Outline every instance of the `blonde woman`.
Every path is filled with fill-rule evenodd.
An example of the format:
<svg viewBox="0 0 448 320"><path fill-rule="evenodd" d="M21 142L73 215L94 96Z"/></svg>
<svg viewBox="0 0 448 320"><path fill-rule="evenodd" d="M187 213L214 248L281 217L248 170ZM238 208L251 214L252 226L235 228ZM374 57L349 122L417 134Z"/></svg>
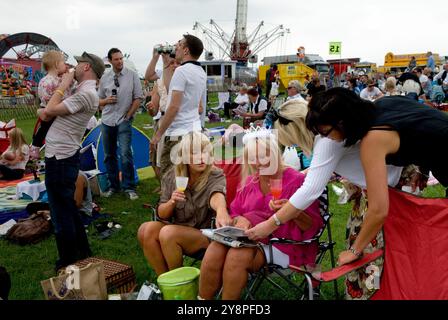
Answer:
<svg viewBox="0 0 448 320"><path fill-rule="evenodd" d="M226 182L222 171L213 166L213 148L208 138L199 132L194 132L185 136L172 153L177 155L177 164L163 176L161 184L162 192L157 214L160 221L153 221L142 224L138 231L138 239L148 261L157 275L182 266L183 254L192 255L209 246L209 240L200 232L201 228L210 228L212 218L216 216L216 223L218 227L230 224L230 220L226 207L225 192ZM184 191L176 190L176 177L188 177L188 185Z"/></svg>
<svg viewBox="0 0 448 320"><path fill-rule="evenodd" d="M397 79L394 78L396 77L389 77L388 79L387 77L386 83L384 86L384 91L386 91L384 95L387 96L396 96L400 95L400 93L397 89Z"/></svg>
<svg viewBox="0 0 448 320"><path fill-rule="evenodd" d="M274 128L278 130L279 144L286 146L297 145L306 153L313 152L313 157L304 182L291 197L269 202L270 208L277 212L277 216L281 223L285 223L297 217L317 199L322 193L335 172L360 188L366 188L366 183L360 157L359 143L348 148L344 148L344 141L335 141L325 137L332 132L329 130L324 134L314 136L306 127L305 119L308 111L307 103L296 101L281 106L278 112L278 118L274 123ZM351 250L365 213L365 206L355 205L348 223L349 235L347 242L347 249ZM369 275L358 274L347 278L346 287L354 286L360 289L353 296L347 294L347 299L367 299L373 292L366 285L365 279ZM272 218L255 226L247 231L249 238L254 239L262 239L271 234L279 227ZM402 167L388 166L388 182L390 186L396 186L399 181ZM383 246L382 232L376 236L376 242L372 241L372 245L366 248L365 252L370 252ZM382 260L376 265L382 267Z"/></svg>
<svg viewBox="0 0 448 320"><path fill-rule="evenodd" d="M273 197L270 191L270 185L271 179L282 179L281 197L288 198L303 184L304 175L283 165L275 135L256 133L251 134L243 139L245 144L241 187L237 190L237 194L230 207L231 215L235 226L246 230L259 223L270 219L275 213L268 206ZM212 242L208 248L201 265L201 271L199 295L201 299L212 299L222 286L222 296L224 300L239 299L242 291L246 286L249 272L254 272L260 269L271 259L268 246L264 245L262 250L257 247L232 248L217 242ZM316 202L305 211L292 220L282 225L272 234L276 237L293 239L299 241L313 237L322 226L322 219L319 213L318 203ZM307 263L314 263L317 251L317 243L307 247L284 245L278 244L273 247L272 261L276 264L287 268L290 263L301 265ZM262 239L265 243L268 239Z"/></svg>
<svg viewBox="0 0 448 320"><path fill-rule="evenodd" d="M9 135L10 145L6 151L0 156L0 180L15 180L20 179L23 177L26 165L29 159L29 147L26 143L25 138L21 129L19 128L15 128L10 131Z"/></svg>

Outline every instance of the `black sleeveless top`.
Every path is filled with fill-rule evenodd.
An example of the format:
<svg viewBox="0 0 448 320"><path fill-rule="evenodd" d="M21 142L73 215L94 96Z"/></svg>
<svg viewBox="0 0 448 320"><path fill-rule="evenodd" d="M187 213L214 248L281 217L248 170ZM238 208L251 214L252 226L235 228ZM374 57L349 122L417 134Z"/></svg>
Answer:
<svg viewBox="0 0 448 320"><path fill-rule="evenodd" d="M385 163L398 166L405 166L411 164L419 165L429 169L434 168L446 167L446 159L445 155L448 150L448 114L430 107L422 104L408 97L400 96L390 96L375 101L376 109L376 117L371 130L380 130L382 129L374 129L380 126L389 126L395 131L397 131L400 137L400 146L398 152L387 156Z"/></svg>

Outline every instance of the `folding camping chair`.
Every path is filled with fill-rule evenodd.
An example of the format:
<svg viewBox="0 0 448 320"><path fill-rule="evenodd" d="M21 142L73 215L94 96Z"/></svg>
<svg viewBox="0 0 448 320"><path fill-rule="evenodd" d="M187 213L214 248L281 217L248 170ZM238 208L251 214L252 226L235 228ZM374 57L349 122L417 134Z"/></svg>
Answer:
<svg viewBox="0 0 448 320"><path fill-rule="evenodd" d="M386 241L384 249L364 255L361 259L325 272L316 272L303 266L290 266L291 269L304 274L308 284L313 280L321 282L333 281L340 277L373 261L382 256L384 257L384 264L378 290L372 296L371 300L444 300L448 299L448 243L448 198L424 198L394 189L389 188L389 213L383 228L384 236ZM372 281L378 281L373 273ZM311 299L313 293L309 292L309 296Z"/></svg>
<svg viewBox="0 0 448 320"><path fill-rule="evenodd" d="M332 238L331 227L330 223L331 215L328 209L329 205L328 194L328 189L327 187L318 199L319 203L319 209L324 223L322 227L313 238L302 241L297 241L289 239L275 238L270 239L269 244L269 249L271 250L270 259L262 269L250 275L244 299L254 300L256 294L262 283L266 281L278 289L286 294L288 292L272 279L272 275L276 275L284 280L293 288L300 292L299 299L304 299L308 298L313 301L313 295L320 295L320 283L310 281L310 277L306 275L302 282L297 282L292 279L293 274L290 269L286 269L272 262L272 248L273 244L285 244L303 246L308 246L317 243L319 249L316 258L316 265L320 265L328 251L330 255L330 262L333 269L335 266L335 260L334 249L335 243ZM334 279L334 288L335 296L338 297L338 292L337 281ZM326 229L327 233L327 239L321 239ZM306 290L310 293L308 296L304 293Z"/></svg>
<svg viewBox="0 0 448 320"><path fill-rule="evenodd" d="M195 265L198 262L202 260L205 254L206 249L203 249L193 254L189 255L184 254L184 257L188 257L192 259L192 261L187 265L191 266ZM160 218L157 213L157 204L156 206L149 204L143 204L143 207L150 210L151 217L151 221L154 221L167 222L167 221ZM213 229L215 226L215 218L213 218L211 222L211 224L210 228Z"/></svg>
<svg viewBox="0 0 448 320"><path fill-rule="evenodd" d="M15 119L13 119L7 123L0 121L0 154L1 154L5 151L6 151L10 144L9 137L9 131L15 128L16 128L16 126Z"/></svg>

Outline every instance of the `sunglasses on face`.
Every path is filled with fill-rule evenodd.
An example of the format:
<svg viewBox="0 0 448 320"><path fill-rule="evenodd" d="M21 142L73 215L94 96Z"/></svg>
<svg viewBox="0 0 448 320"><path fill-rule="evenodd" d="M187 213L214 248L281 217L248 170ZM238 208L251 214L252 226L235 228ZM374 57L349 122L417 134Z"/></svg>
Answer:
<svg viewBox="0 0 448 320"><path fill-rule="evenodd" d="M320 131L317 132L323 137L328 137L335 128L335 126L333 126L328 130L324 132Z"/></svg>

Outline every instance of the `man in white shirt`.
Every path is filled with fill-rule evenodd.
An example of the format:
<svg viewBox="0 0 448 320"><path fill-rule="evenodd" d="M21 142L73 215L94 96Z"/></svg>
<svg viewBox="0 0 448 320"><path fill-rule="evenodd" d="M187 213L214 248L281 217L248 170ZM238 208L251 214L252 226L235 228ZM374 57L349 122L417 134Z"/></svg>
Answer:
<svg viewBox="0 0 448 320"><path fill-rule="evenodd" d="M448 63L443 66L443 70L438 73L434 78L433 80L435 81L444 88L445 91L448 90Z"/></svg>
<svg viewBox="0 0 448 320"><path fill-rule="evenodd" d="M38 110L38 115L42 120L47 121L51 118L55 119L46 136L45 163L46 167L45 183L48 196L51 214L51 220L54 226L59 259L56 263L57 270L91 255L86 233L74 199L75 185L78 175L80 163L79 157L80 151L80 143L89 121L98 109L99 105L99 97L96 90L97 82L101 77L105 69L102 59L95 55L84 52L81 56L74 56L78 63L74 72L64 74L61 83L49 101L46 108ZM64 92L70 88L75 78L79 83L74 94L63 100Z"/></svg>
<svg viewBox="0 0 448 320"><path fill-rule="evenodd" d="M422 87L426 97L429 98L430 96L430 81L428 77L424 74L422 69L418 67L418 68L414 69L416 70L416 75L419 77L420 83Z"/></svg>
<svg viewBox="0 0 448 320"><path fill-rule="evenodd" d="M373 101L383 96L383 94L375 85L374 81L371 79L370 78L367 82L367 87L361 91L360 96L363 99Z"/></svg>
<svg viewBox="0 0 448 320"><path fill-rule="evenodd" d="M177 67L171 80L169 88L167 109L165 115L161 120L159 127L151 142L155 147L165 133L165 142L161 156L161 178L167 173L173 164L170 154L172 149L179 141L181 137L193 131L202 131L201 122L198 107L204 99L206 92L206 85L207 77L205 72L198 61L203 51L203 42L198 38L191 35L184 35L176 46L176 59L181 62L181 66Z"/></svg>
<svg viewBox="0 0 448 320"><path fill-rule="evenodd" d="M291 80L288 85L287 90L288 98L287 96L286 101L288 101L294 99L305 102L306 101L302 96L300 93L303 89L298 80Z"/></svg>
<svg viewBox="0 0 448 320"><path fill-rule="evenodd" d="M251 122L262 119L264 119L266 114L268 110L268 100L264 97L260 96L256 88L252 88L248 90L248 95L250 103L248 112L241 112L237 110L234 112L238 115L246 119Z"/></svg>
<svg viewBox="0 0 448 320"><path fill-rule="evenodd" d="M247 93L248 89L246 84L243 84L240 89L238 94L233 103L227 102L224 103L224 114L227 118L231 118L230 113L231 110L236 109L240 110L241 112L245 112L249 103L249 99Z"/></svg>

